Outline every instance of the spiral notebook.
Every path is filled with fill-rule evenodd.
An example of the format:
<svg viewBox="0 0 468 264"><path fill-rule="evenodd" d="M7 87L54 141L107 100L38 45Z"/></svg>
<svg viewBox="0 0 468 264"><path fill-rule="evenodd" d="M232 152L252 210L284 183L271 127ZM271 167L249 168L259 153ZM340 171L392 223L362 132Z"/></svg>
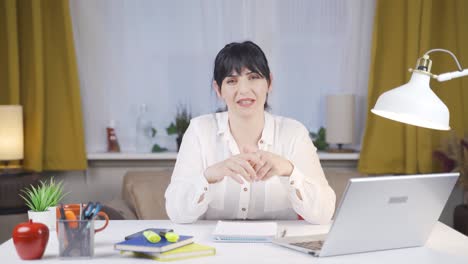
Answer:
<svg viewBox="0 0 468 264"><path fill-rule="evenodd" d="M258 243L271 242L276 236L278 232L278 227L277 223L273 222L250 222L222 221L218 221L213 236L214 241L217 242L253 243L258 242Z"/></svg>

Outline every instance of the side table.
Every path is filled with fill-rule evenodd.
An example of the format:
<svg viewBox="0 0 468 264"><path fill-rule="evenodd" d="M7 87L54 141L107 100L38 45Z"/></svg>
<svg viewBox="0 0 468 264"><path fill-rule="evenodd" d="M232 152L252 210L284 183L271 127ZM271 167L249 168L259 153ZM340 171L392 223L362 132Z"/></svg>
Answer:
<svg viewBox="0 0 468 264"><path fill-rule="evenodd" d="M13 229L18 223L27 221L28 218L27 213L28 209L23 200L19 195L22 189L31 185L37 185L41 176L39 173L21 170L4 170L0 169L0 244L12 237L11 233Z"/></svg>

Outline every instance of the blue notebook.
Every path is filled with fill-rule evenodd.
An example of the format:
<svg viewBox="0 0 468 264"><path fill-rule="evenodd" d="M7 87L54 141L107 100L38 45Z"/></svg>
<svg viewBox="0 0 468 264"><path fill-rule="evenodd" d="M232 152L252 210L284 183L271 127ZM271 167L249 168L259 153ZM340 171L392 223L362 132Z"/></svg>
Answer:
<svg viewBox="0 0 468 264"><path fill-rule="evenodd" d="M144 252L151 252L158 253L168 251L188 244L193 243L193 236L184 236L180 235L178 241L173 243L167 241L165 237L161 237L161 241L157 243L152 243L147 240L144 236L140 236L114 244L114 249L123 251Z"/></svg>

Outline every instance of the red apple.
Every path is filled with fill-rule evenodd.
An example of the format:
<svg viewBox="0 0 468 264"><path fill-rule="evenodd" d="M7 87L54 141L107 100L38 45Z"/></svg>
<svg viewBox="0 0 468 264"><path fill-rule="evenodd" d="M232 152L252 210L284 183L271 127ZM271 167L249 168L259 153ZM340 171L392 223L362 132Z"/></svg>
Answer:
<svg viewBox="0 0 468 264"><path fill-rule="evenodd" d="M41 223L33 223L31 219L29 222L21 223L16 226L13 231L12 235L14 244L17 252L21 259L26 260L40 259L42 257L47 245L49 237L49 230L47 226Z"/></svg>

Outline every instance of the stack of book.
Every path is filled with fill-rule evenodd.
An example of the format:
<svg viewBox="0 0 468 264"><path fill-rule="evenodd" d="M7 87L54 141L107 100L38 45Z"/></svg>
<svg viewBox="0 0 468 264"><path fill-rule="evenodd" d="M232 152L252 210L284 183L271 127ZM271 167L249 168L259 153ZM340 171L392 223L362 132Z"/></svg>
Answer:
<svg viewBox="0 0 468 264"><path fill-rule="evenodd" d="M193 237L180 235L178 242L168 242L164 236L161 236L161 240L156 243L151 243L142 235L129 237L129 239L115 244L114 247L116 250L120 250L123 255L128 255L138 257L149 258L160 261L171 261L192 258L215 255L216 251L215 248L195 243Z"/></svg>

